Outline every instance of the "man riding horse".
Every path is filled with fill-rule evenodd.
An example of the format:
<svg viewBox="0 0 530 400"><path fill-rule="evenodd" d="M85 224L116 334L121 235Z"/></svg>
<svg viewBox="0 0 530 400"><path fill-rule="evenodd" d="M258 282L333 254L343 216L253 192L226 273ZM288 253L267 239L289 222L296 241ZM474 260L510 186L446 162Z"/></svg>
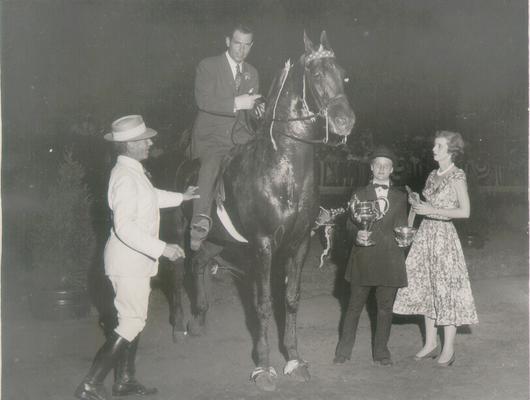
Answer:
<svg viewBox="0 0 530 400"><path fill-rule="evenodd" d="M236 230L247 244L249 270L253 268L256 279L257 297L256 311L258 322L256 345L257 365L250 377L262 390L274 390L276 373L269 361L268 327L272 312L273 285L283 285L285 309L285 324L282 338L288 359L284 371L285 375L309 380L308 364L298 355L296 321L300 294L301 272L309 248L310 234L319 210L319 197L318 184L315 178L314 145L328 142L329 133L334 133L345 140L353 128L355 117L344 91L344 71L336 61L334 53L329 45L326 34L322 32L318 48L304 35L305 53L293 66L289 60L274 80L266 102L267 106L255 138L231 153L219 174L211 173L210 179L224 182L223 196L219 196L218 209L226 209ZM206 267L211 257L222 250L222 245L227 243L227 233L221 229L213 229L202 246L196 246L197 250L188 254L192 259L196 287L195 316L200 325L204 323L208 305L204 278ZM224 130L214 139L221 143L219 136L224 137L225 149L230 148L235 116L229 113ZM177 183L187 185L195 171L182 166L177 174ZM213 116L201 110L196 126ZM282 274L284 279L272 280L272 275ZM228 95L234 100L235 83ZM250 44L251 35L240 41ZM224 68L230 73L227 60ZM207 228L212 224L208 217ZM193 227L190 236L194 240ZM199 173L199 188L202 182ZM229 49L232 42L227 39ZM218 227L218 221L211 226ZM194 209L194 222L197 215ZM253 89L248 86L243 90Z"/></svg>
<svg viewBox="0 0 530 400"><path fill-rule="evenodd" d="M210 209L212 205L214 183L222 160L235 145L247 142L251 137L245 120L246 110L252 110L260 97L258 73L253 66L245 62L253 43L253 31L248 27L238 23L225 38L227 49L223 54L202 60L197 68L195 84L195 98L199 109L192 133L192 157L200 159L201 164L198 177L199 197L194 203L190 246L192 250L197 250L211 228ZM262 107L257 111L261 113Z"/></svg>

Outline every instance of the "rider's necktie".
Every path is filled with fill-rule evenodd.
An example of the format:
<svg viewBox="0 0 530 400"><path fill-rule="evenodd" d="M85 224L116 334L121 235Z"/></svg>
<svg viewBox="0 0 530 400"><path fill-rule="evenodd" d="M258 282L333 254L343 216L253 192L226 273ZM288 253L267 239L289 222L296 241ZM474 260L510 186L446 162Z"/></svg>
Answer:
<svg viewBox="0 0 530 400"><path fill-rule="evenodd" d="M235 83L236 91L239 91L239 88L241 84L242 78L242 76L240 64L237 64L236 67Z"/></svg>

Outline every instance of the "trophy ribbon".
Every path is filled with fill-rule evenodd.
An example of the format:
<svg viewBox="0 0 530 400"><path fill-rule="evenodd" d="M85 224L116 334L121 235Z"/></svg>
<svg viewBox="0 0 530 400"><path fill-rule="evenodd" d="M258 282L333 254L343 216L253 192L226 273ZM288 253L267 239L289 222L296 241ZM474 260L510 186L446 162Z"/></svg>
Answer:
<svg viewBox="0 0 530 400"><path fill-rule="evenodd" d="M408 221L407 222L409 227L413 227L416 214L413 209L412 206L409 211L408 217ZM413 193L411 189L407 184L405 187L408 194L409 195L411 195Z"/></svg>
<svg viewBox="0 0 530 400"><path fill-rule="evenodd" d="M335 208L327 209L321 206L320 207L320 212L315 222L315 226L311 232L311 236L313 236L318 228L324 227L324 233L326 244L320 256L320 261L318 269L321 269L324 265L325 259L329 254L332 247L333 229L336 223L335 222L336 217L345 213L347 209L343 208Z"/></svg>

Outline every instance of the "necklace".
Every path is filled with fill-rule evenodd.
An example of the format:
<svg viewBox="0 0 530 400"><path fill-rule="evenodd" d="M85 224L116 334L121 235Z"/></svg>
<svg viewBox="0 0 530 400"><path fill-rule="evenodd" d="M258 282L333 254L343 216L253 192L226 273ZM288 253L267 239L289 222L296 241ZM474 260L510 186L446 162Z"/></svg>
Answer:
<svg viewBox="0 0 530 400"><path fill-rule="evenodd" d="M454 163L451 163L447 168L442 171L440 171L440 167L436 172L436 173L439 177L440 176L444 174L450 170L454 165Z"/></svg>

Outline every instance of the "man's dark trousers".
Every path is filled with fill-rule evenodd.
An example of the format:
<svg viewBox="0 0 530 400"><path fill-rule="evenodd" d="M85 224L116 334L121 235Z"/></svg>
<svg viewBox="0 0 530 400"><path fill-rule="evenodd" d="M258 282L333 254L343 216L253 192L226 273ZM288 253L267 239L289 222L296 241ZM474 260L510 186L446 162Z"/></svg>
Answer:
<svg viewBox="0 0 530 400"><path fill-rule="evenodd" d="M347 359L350 358L355 340L359 319L371 289L375 289L375 293L377 305L377 316L373 350L373 357L374 361L379 361L386 358L390 358L390 353L387 346L390 334L392 322L392 309L395 296L397 291L397 287L375 286L360 286L352 282L350 299L343 323L341 337L336 350L336 356L342 356Z"/></svg>
<svg viewBox="0 0 530 400"><path fill-rule="evenodd" d="M198 176L198 193L200 197L194 200L193 207L193 214L194 218L200 215L205 215L210 216L211 209L213 201L214 189L214 185L218 175L221 163L223 159L229 151L229 149L219 151L206 157L201 157L201 167Z"/></svg>

